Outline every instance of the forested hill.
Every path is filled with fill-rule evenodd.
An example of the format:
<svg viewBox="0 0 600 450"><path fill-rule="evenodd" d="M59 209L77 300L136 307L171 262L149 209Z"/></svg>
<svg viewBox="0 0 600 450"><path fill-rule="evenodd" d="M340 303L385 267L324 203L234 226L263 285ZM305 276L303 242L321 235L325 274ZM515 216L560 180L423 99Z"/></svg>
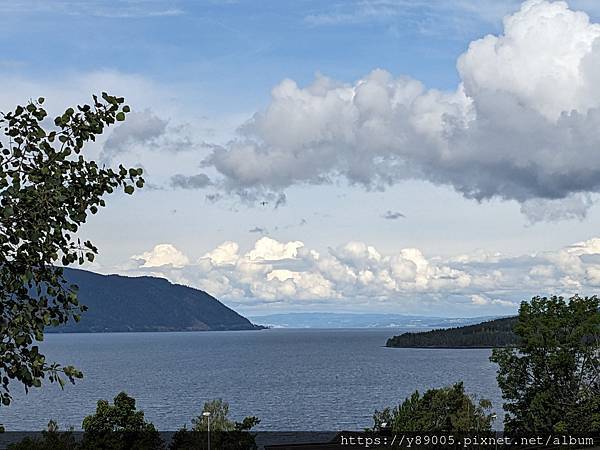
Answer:
<svg viewBox="0 0 600 450"><path fill-rule="evenodd" d="M510 317L484 322L479 324L447 329L440 329L424 332L410 333L405 333L388 339L386 346L390 347L413 348L485 348L502 347L514 345L518 343L518 338L513 331L513 327L517 321L517 317Z"/></svg>
<svg viewBox="0 0 600 450"><path fill-rule="evenodd" d="M50 332L88 332L161 331L248 330L262 328L254 325L248 320L203 291L171 283L165 279L150 277L128 277L116 275L102 275L87 271L71 269L65 269L65 276L70 282L79 286L79 301L89 308L83 314L79 324L71 321L65 326L46 329Z"/></svg>

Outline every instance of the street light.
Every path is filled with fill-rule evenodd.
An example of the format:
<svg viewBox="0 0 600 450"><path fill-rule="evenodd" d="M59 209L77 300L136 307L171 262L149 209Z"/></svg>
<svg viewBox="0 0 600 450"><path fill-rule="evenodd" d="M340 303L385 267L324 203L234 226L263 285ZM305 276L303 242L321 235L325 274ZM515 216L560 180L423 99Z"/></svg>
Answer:
<svg viewBox="0 0 600 450"><path fill-rule="evenodd" d="M499 448L498 447L497 441L498 437L498 433L496 430L494 433L495 440L494 438L495 449ZM491 416L492 422L496 420L498 414L494 413L493 412Z"/></svg>
<svg viewBox="0 0 600 450"><path fill-rule="evenodd" d="M210 450L210 419L211 413L207 411L206 411L202 413L203 416L207 418L207 428L208 432L207 434L208 450Z"/></svg>

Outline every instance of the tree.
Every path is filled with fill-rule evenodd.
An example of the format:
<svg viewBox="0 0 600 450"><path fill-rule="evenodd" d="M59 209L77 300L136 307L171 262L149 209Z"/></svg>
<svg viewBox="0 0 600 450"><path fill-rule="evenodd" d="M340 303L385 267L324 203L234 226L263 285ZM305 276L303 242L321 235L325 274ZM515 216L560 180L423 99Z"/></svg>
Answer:
<svg viewBox="0 0 600 450"><path fill-rule="evenodd" d="M47 431L43 431L41 438L35 438L27 437L17 443L9 444L8 450L79 450L79 446L73 435L72 430L65 432L60 432L57 423L51 419L48 424Z"/></svg>
<svg viewBox="0 0 600 450"><path fill-rule="evenodd" d="M567 301L562 297L534 297L530 303L521 302L518 319L514 331L522 340L516 348L494 349L490 360L499 365L497 379L505 401L505 430L514 433L591 432L600 430L600 322L599 301L597 297L580 297L576 295Z"/></svg>
<svg viewBox="0 0 600 450"><path fill-rule="evenodd" d="M215 433L224 432L245 432L250 430L260 423L260 419L254 416L247 416L240 422L229 419L229 404L221 399L215 399L204 403L202 413L192 420L192 431L197 432L208 432L208 420L203 414L210 413L210 431Z"/></svg>
<svg viewBox="0 0 600 450"><path fill-rule="evenodd" d="M9 381L15 380L26 388L39 387L44 379L64 385L64 377L72 382L83 374L74 367L48 363L34 342L43 340L45 327L61 325L72 319L77 321L86 308L78 303L76 286L72 286L64 279L62 266L93 261L98 249L89 241L82 242L77 233L90 214L96 214L105 204L103 197L121 186L128 195L143 186L142 170L120 166L118 170L102 167L82 154L83 149L109 126L124 119L130 109L122 99L103 93L101 99L93 95L93 104L69 108L49 126L42 97L7 113L0 113L0 124L4 130L0 137L0 404L10 405Z"/></svg>
<svg viewBox="0 0 600 450"><path fill-rule="evenodd" d="M206 432L208 429L208 419L202 413L210 413L210 429L215 432L226 431L233 431L235 428L235 422L228 418L229 410L229 404L221 399L215 399L204 403L201 414L192 420L193 425L192 430L195 431Z"/></svg>
<svg viewBox="0 0 600 450"><path fill-rule="evenodd" d="M125 392L121 392L114 398L112 406L105 400L98 401L95 414L85 417L82 424L84 432L83 449L141 449L150 450L163 448L163 443L158 432L152 423L145 421L144 412L136 410L136 402L134 398L128 396Z"/></svg>
<svg viewBox="0 0 600 450"><path fill-rule="evenodd" d="M82 425L83 431L83 439L76 439L72 429L66 432L60 432L57 425L52 419L49 423L47 431L42 432L40 437L27 437L20 441L9 445L9 450L136 450L164 450L164 444L153 424L145 420L143 411L136 410L135 399L122 392L115 397L112 406L105 400L98 401L95 414L90 415L85 418Z"/></svg>
<svg viewBox="0 0 600 450"><path fill-rule="evenodd" d="M246 450L256 448L255 437L249 431L261 422L256 416L247 416L240 422L229 419L229 404L221 399L215 399L204 403L201 414L192 420L192 430L188 431L185 427L177 431L174 435L170 446L170 450L178 450L205 449L207 444L208 420L202 413L210 413L210 432L212 448L221 448Z"/></svg>
<svg viewBox="0 0 600 450"><path fill-rule="evenodd" d="M388 407L381 411L376 411L373 417L374 423L374 430L390 429L394 432L428 432L432 433L449 432L479 432L490 431L493 415L487 412L491 407L491 401L483 399L476 404L470 396L465 393L463 383L459 382L450 387L428 390L422 395L417 391L392 410Z"/></svg>

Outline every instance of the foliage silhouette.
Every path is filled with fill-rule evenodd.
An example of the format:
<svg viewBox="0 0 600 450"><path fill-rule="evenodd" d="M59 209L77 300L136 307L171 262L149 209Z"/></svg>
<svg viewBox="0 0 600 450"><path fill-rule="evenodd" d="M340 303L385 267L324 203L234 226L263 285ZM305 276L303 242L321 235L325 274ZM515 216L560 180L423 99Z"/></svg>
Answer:
<svg viewBox="0 0 600 450"><path fill-rule="evenodd" d="M522 301L515 330L521 342L515 348L495 349L490 359L499 365L497 380L506 402L504 407L507 412L504 422L506 431L513 433L585 433L600 431L600 324L599 299L595 297L580 297L576 295L567 301L562 297L535 297L528 303Z"/></svg>
<svg viewBox="0 0 600 450"><path fill-rule="evenodd" d="M34 341L42 341L46 327L62 325L72 319L77 321L85 308L78 301L76 286L68 285L63 276L63 269L55 264L67 265L93 261L98 249L89 241L83 241L76 235L90 213L95 215L105 204L103 197L121 187L128 195L144 185L141 169L120 167L117 171L99 166L96 162L85 158L82 152L85 145L103 133L106 127L123 120L130 109L123 99L103 93L101 97L93 96L93 104L69 108L49 125L43 98L16 107L14 111L0 114L4 137L0 136L0 404L7 405L11 402L9 384L12 379L20 383L27 389L41 386L44 377L63 386L66 379L72 382L83 374L74 367L48 363Z"/></svg>
<svg viewBox="0 0 600 450"><path fill-rule="evenodd" d="M386 347L415 348L486 348L503 347L516 345L519 341L519 337L514 333L513 328L517 321L517 317L510 317L484 322L479 324L447 329L441 329L424 332L415 333L411 332L392 337L386 343Z"/></svg>
<svg viewBox="0 0 600 450"><path fill-rule="evenodd" d="M450 387L427 390L422 396L417 390L394 409L386 408L381 411L376 411L373 417L375 431L389 429L394 432L428 432L432 433L453 432L482 432L491 431L491 424L494 416L488 412L492 406L490 401L483 399L476 403L470 396L465 393L463 383L459 382Z"/></svg>
<svg viewBox="0 0 600 450"><path fill-rule="evenodd" d="M105 400L98 401L95 414L88 416L83 420L82 427L84 431L83 449L113 449L117 450L124 449L162 449L163 443L159 434L152 423L145 421L144 412L136 410L136 400L122 391L115 397L112 406Z"/></svg>
<svg viewBox="0 0 600 450"><path fill-rule="evenodd" d="M255 436L249 431L261 422L256 416L247 416L240 422L229 419L229 404L221 399L215 399L204 403L202 411L196 418L192 419L192 430L188 431L185 427L176 432L169 448L173 450L189 450L204 449L208 447L208 439L210 434L211 448L244 449L256 449ZM209 419L202 414L210 413L210 432L208 426Z"/></svg>

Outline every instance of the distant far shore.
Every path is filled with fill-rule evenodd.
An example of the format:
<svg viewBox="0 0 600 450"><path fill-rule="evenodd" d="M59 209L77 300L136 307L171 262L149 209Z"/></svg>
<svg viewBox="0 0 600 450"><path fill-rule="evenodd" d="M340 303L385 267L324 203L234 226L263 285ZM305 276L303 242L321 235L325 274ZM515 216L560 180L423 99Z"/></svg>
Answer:
<svg viewBox="0 0 600 450"><path fill-rule="evenodd" d="M517 317L508 317L460 327L433 330L424 332L409 332L390 338L386 343L386 347L399 348L428 348L459 349L480 348L484 349L516 346L519 342L519 338L512 329L517 322Z"/></svg>
<svg viewBox="0 0 600 450"><path fill-rule="evenodd" d="M235 331L257 331L270 329L270 327L259 325L255 325L254 328L224 329L167 329L161 328L127 329L106 329L102 330L96 329L84 329L80 328L74 329L61 329L61 327L55 328L50 327L45 330L46 333L53 334L61 334L104 333L141 333L180 332L212 332Z"/></svg>
<svg viewBox="0 0 600 450"><path fill-rule="evenodd" d="M466 349L464 350L473 349L492 349L500 347L498 346L387 346L383 346L387 348L400 349L448 349L457 350Z"/></svg>

